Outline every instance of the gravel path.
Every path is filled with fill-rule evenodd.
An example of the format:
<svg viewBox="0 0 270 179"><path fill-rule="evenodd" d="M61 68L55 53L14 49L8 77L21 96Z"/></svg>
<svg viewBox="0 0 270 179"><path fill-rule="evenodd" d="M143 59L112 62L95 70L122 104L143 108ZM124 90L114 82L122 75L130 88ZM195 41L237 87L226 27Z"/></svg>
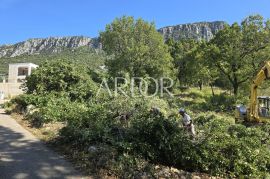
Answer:
<svg viewBox="0 0 270 179"><path fill-rule="evenodd" d="M77 172L71 165L70 163L66 161L60 156L49 149L39 140L21 126L13 119L10 116L3 113L3 110L0 109L0 179L23 179L25 178L30 179L34 179L38 178L45 179L61 178L66 179L75 179L90 178L88 177L84 177Z"/></svg>

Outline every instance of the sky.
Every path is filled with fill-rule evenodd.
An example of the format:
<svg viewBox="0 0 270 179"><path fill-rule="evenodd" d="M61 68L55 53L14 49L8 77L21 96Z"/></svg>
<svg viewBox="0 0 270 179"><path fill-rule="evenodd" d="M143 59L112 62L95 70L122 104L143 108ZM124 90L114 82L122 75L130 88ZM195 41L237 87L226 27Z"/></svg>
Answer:
<svg viewBox="0 0 270 179"><path fill-rule="evenodd" d="M32 38L40 38L54 36L66 36L81 35L91 37L97 37L100 31L103 31L106 25L113 21L116 17L120 17L124 15L133 16L136 18L140 17L151 22L155 22L157 28L172 25L187 23L206 21L212 21L221 20L230 23L239 22L249 15L256 14L260 14L266 18L270 18L270 0L161 0L163 1L155 0L0 0L0 44L12 44Z"/></svg>

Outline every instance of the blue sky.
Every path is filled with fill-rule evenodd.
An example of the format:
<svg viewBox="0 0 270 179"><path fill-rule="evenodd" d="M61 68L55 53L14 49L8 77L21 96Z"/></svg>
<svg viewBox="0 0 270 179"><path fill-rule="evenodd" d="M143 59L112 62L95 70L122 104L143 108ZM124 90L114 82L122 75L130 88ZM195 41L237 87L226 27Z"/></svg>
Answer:
<svg viewBox="0 0 270 179"><path fill-rule="evenodd" d="M96 37L100 31L104 30L105 25L109 23L115 18L124 15L129 15L137 17L141 17L146 20L155 22L157 28L165 26L202 21L208 21L223 20L229 23L239 22L247 16L253 14L259 13L266 18L270 18L270 0L179 0L164 0L160 1L156 0L0 0L0 44L10 44L31 38L55 36L62 36L83 35L91 37Z"/></svg>

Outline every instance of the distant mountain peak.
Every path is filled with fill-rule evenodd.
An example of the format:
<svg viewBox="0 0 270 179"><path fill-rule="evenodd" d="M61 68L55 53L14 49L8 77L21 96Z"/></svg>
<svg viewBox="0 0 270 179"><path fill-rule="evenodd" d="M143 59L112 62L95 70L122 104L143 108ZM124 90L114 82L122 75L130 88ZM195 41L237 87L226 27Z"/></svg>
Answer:
<svg viewBox="0 0 270 179"><path fill-rule="evenodd" d="M212 22L199 22L183 24L176 25L163 27L157 30L163 35L163 36L165 40L171 38L177 41L183 39L187 39L204 40L208 41L213 38L216 33L220 30L222 30L227 23L223 21L214 21Z"/></svg>
<svg viewBox="0 0 270 179"><path fill-rule="evenodd" d="M0 46L0 57L14 57L22 55L43 54L48 54L61 52L65 49L70 49L72 50L80 47L85 46L91 47L95 49L101 49L101 45L98 38L91 38L83 36L66 36L64 37L59 37L37 38L32 38L25 41L21 42L11 45L4 45ZM198 22L194 23L182 24L172 26L168 26L158 29L158 30L164 38L166 40L172 38L177 41L183 39L187 39L189 38L197 40L204 40L208 41L213 38L216 33L220 30L224 28L226 22L220 21L216 21L212 22Z"/></svg>

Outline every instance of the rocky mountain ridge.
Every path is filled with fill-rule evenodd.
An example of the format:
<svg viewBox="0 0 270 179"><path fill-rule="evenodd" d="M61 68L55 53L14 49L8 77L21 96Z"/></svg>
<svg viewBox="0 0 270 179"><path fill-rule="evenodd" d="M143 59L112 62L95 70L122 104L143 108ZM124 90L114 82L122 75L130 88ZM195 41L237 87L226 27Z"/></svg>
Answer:
<svg viewBox="0 0 270 179"><path fill-rule="evenodd" d="M88 46L97 49L101 48L101 47L97 38L92 38L81 36L73 36L69 37L57 37L41 38L37 38L29 39L25 41L17 43L13 45L6 45L0 46L0 58L3 57L14 57L26 54L28 55L46 53L56 53L61 51L65 49L73 49L84 46Z"/></svg>
<svg viewBox="0 0 270 179"><path fill-rule="evenodd" d="M186 38L193 39L201 41L199 40L204 40L208 41L211 40L218 31L223 29L226 24L226 22L222 21L215 21L213 22L200 22L196 23L182 24L174 26L169 26L158 29L158 33L159 31L163 36L165 40L171 38L175 40L188 39Z"/></svg>
<svg viewBox="0 0 270 179"><path fill-rule="evenodd" d="M83 36L73 36L69 37L59 37L39 38L35 38L31 39L11 45L6 45L0 46L0 57L14 57L22 55L42 54L51 53L55 53L60 52L65 49L75 49L79 47L86 46L91 47L95 49L101 49L101 45L98 38L91 38ZM204 22L185 24L164 27L157 30L164 38L165 41L169 38L173 38L174 40L178 40L190 38L197 40L204 40L209 41L219 30L223 29L226 23L222 21L216 21L214 22Z"/></svg>

